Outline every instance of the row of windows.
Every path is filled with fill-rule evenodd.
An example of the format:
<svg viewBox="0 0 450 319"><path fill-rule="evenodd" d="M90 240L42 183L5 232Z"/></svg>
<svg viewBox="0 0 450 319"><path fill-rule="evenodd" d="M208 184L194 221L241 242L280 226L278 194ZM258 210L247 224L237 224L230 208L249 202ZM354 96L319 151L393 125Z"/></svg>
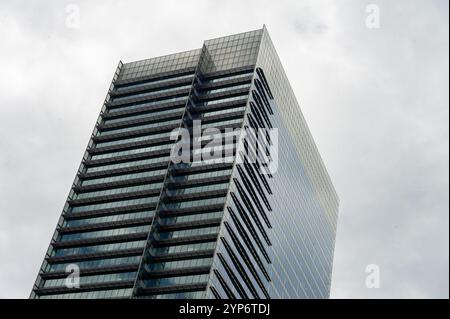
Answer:
<svg viewBox="0 0 450 319"><path fill-rule="evenodd" d="M126 174L114 176L100 178L85 180L82 181L81 184L83 186L95 185L99 184L115 182L128 180L133 179L144 178L158 176L164 176L166 170L155 170L153 171L146 171L135 173Z"/></svg>
<svg viewBox="0 0 450 319"><path fill-rule="evenodd" d="M166 247L152 248L151 251L152 255L158 256L172 254L190 252L208 250L214 249L216 244L215 240L214 242L209 242L193 244L185 245L179 245Z"/></svg>
<svg viewBox="0 0 450 319"><path fill-rule="evenodd" d="M79 255L93 253L111 251L124 250L129 249L140 248L144 248L146 241L139 241L125 242L109 244L89 246L70 248L59 249L54 251L54 256L58 256Z"/></svg>
<svg viewBox="0 0 450 319"><path fill-rule="evenodd" d="M198 160L194 158L194 161L190 164L192 168L193 167L198 167L210 165L223 164L230 164L234 162L234 155L230 154L229 157L226 153L225 155L227 156L223 156L219 158L208 158L206 157L200 160Z"/></svg>
<svg viewBox="0 0 450 319"><path fill-rule="evenodd" d="M46 295L38 297L41 299L95 299L118 298L123 298L131 296L133 289L130 288L128 289L102 290L96 291L81 292L77 293L74 292L65 294L51 295Z"/></svg>
<svg viewBox="0 0 450 319"><path fill-rule="evenodd" d="M222 218L223 214L223 211L216 211L218 212L205 213L189 215L173 217L169 217L160 219L160 224L163 225L179 223L191 222L196 221L207 220L211 219Z"/></svg>
<svg viewBox="0 0 450 319"><path fill-rule="evenodd" d="M120 72L119 79L123 80L139 78L140 77L162 73L183 70L187 68L194 69L197 65L201 49L195 49L197 50L192 50L185 53L173 54L158 58L154 58L141 61L124 64Z"/></svg>
<svg viewBox="0 0 450 319"><path fill-rule="evenodd" d="M146 191L151 190L160 189L162 185L162 182L158 183L155 183L138 185L118 188L89 192L76 194L73 199L84 199L97 197L101 196L105 196L121 194L129 193L134 192Z"/></svg>
<svg viewBox="0 0 450 319"><path fill-rule="evenodd" d="M124 281L133 280L136 276L136 272L128 272L124 273L117 273L100 275L88 276L83 276L79 278L80 287L83 285L89 284L120 281ZM56 279L45 280L44 287L61 287L59 286L65 287L67 278L60 278Z"/></svg>
<svg viewBox="0 0 450 319"><path fill-rule="evenodd" d="M124 101L128 99L137 98L155 95L158 94L171 92L179 90L187 89L191 87L191 85L183 85L185 86L181 86L163 89L159 89L155 91L148 92L129 95L121 97L117 97L113 99L113 102L117 102ZM110 112L114 112L117 110L112 108Z"/></svg>
<svg viewBox="0 0 450 319"><path fill-rule="evenodd" d="M215 89L210 89L201 93L206 94L213 94L217 93L230 91L233 90L246 88L248 89L250 88L250 84L242 84L240 85L227 87Z"/></svg>
<svg viewBox="0 0 450 319"><path fill-rule="evenodd" d="M61 235L60 241L68 241L85 239L94 238L106 237L113 236L130 234L144 232L148 231L150 227L149 225L142 225L144 226L139 226L123 228L112 229L96 231L78 233L66 234Z"/></svg>
<svg viewBox="0 0 450 319"><path fill-rule="evenodd" d="M198 167L217 164L222 164L226 163L229 164L234 162L234 155L230 155L232 156L228 156L222 157L218 159L204 159L200 161L193 161L190 166L194 168L194 167Z"/></svg>
<svg viewBox="0 0 450 319"><path fill-rule="evenodd" d="M192 151L193 154L202 154L202 156L207 157L208 157L208 153L211 157L216 156L217 158L218 154L221 154L225 151L225 154L230 155L234 153L232 151L234 147L234 141L233 143L229 143L224 145L218 145L210 146L206 145L202 148L197 148Z"/></svg>
<svg viewBox="0 0 450 319"><path fill-rule="evenodd" d="M196 207L200 207L208 205L214 205L223 204L225 201L225 196L221 196L223 197L214 198L199 200L194 200L186 201L175 203L167 203L163 204L165 208L169 210L176 209L192 208Z"/></svg>
<svg viewBox="0 0 450 319"><path fill-rule="evenodd" d="M120 128L109 130L98 131L97 136L104 136L121 133L127 132L131 132L137 130L152 128L175 124L179 124L180 123L180 119L177 119L173 120L162 120L156 123L145 124L133 126L132 127Z"/></svg>
<svg viewBox="0 0 450 319"><path fill-rule="evenodd" d="M76 213L95 210L106 209L116 208L134 205L138 205L154 203L158 200L158 196L150 196L148 197L135 199L110 202L106 203L89 205L85 205L73 207L72 206L71 213Z"/></svg>
<svg viewBox="0 0 450 319"><path fill-rule="evenodd" d="M202 129L212 128L215 127L225 125L230 125L230 126L234 124L241 124L243 120L239 118L240 119L226 120L211 123L203 124L202 125Z"/></svg>
<svg viewBox="0 0 450 319"><path fill-rule="evenodd" d="M188 172L182 175L172 175L171 178L174 182L189 181L193 181L201 179L208 178L224 176L230 175L232 171L230 168L222 169L218 168L217 170L204 172ZM199 162L192 162L192 168L200 167L205 166L212 165L210 164L206 164L201 161ZM176 173L176 169L174 172Z"/></svg>
<svg viewBox="0 0 450 319"><path fill-rule="evenodd" d="M162 294L154 296L155 299L204 299L205 297L205 291L191 291L189 292L182 292L167 294Z"/></svg>
<svg viewBox="0 0 450 319"><path fill-rule="evenodd" d="M170 81L186 79L190 79L192 80L194 75L192 74L187 74L189 75L184 75L180 76L167 78L158 80L159 79L152 79L152 80L141 83L128 85L124 86L121 86L117 88L117 92L122 92L125 90L134 89L144 87L151 85L169 82Z"/></svg>
<svg viewBox="0 0 450 319"><path fill-rule="evenodd" d="M193 259L183 260L171 261L155 263L149 265L149 269L153 271L167 270L176 269L210 266L212 264L213 258L201 258L199 259Z"/></svg>
<svg viewBox="0 0 450 319"><path fill-rule="evenodd" d="M141 114L111 119L106 119L103 124L110 124L133 120L143 118L156 116L175 113L180 111L184 109L184 104L182 107L178 107L174 108L166 109L162 111L155 111L150 114L145 115ZM119 111L123 111L125 108L127 111L140 109L148 106L157 105L163 103L175 102L180 101L187 101L186 95L181 97L175 97L159 101L143 103L130 105L121 107L116 110Z"/></svg>
<svg viewBox="0 0 450 319"><path fill-rule="evenodd" d="M228 184L229 186L228 180L227 182L218 184L205 185L193 187L176 189L167 190L167 192L166 192L168 196L173 196L187 194L200 194L204 192L211 191L228 189Z"/></svg>
<svg viewBox="0 0 450 319"><path fill-rule="evenodd" d="M201 104L203 106L213 105L221 103L237 101L245 99L245 98L247 95L248 94L244 94L239 96L224 98L210 101L206 101Z"/></svg>
<svg viewBox="0 0 450 319"><path fill-rule="evenodd" d="M256 63L256 59L258 54L258 50L261 42L255 39L255 41L246 43L241 45L236 45L228 43L224 44L222 48L214 48L207 44L208 49L210 53L214 58L214 70L225 70L240 67L251 65Z"/></svg>
<svg viewBox="0 0 450 319"><path fill-rule="evenodd" d="M223 77L218 78L210 79L204 82L207 83L216 83L230 80L234 79L243 78L247 77L253 74L253 71L246 73L235 75L231 75Z"/></svg>
<svg viewBox="0 0 450 319"><path fill-rule="evenodd" d="M230 140L235 137L239 137L241 132L240 128L230 128L229 130L225 130L225 133L218 133L215 129L211 129L207 130L210 132L203 132L202 136L193 138L194 141L198 142L203 141L207 141L215 139L221 139L225 138L226 140Z"/></svg>
<svg viewBox="0 0 450 319"><path fill-rule="evenodd" d="M96 144L95 148L99 148L111 146L115 145L119 145L133 142L137 142L149 140L158 139L156 138L170 137L171 133L170 130L169 132L159 133L158 132L136 137L129 138L125 139L116 140L105 142L100 142Z"/></svg>
<svg viewBox="0 0 450 319"><path fill-rule="evenodd" d="M86 169L86 173L90 173L106 171L118 169L123 168L133 167L135 166L152 164L164 162L168 161L170 158L169 156L165 156L163 157L156 157L147 159L131 161L120 163L110 164L101 166L89 167Z"/></svg>
<svg viewBox="0 0 450 319"><path fill-rule="evenodd" d="M209 112L204 113L199 116L200 119L206 119L213 116L227 114L237 112L243 112L246 110L246 106L240 106L242 107L229 108L222 110L220 110ZM195 119L197 119L196 117Z"/></svg>
<svg viewBox="0 0 450 319"><path fill-rule="evenodd" d="M76 227L101 223L130 220L135 219L149 218L154 216L154 211L143 211L139 212L114 215L97 217L80 219L72 220L66 220L63 225L66 227Z"/></svg>
<svg viewBox="0 0 450 319"><path fill-rule="evenodd" d="M220 227L216 226L214 227L208 227L192 229L183 230L168 232L160 232L156 238L159 240L175 238L191 237L203 235L214 234L218 233Z"/></svg>
<svg viewBox="0 0 450 319"><path fill-rule="evenodd" d="M209 274L205 274L201 275L193 275L178 277L163 278L144 280L144 284L148 287L156 287L174 285L181 285L199 283L207 282L209 278Z"/></svg>
<svg viewBox="0 0 450 319"><path fill-rule="evenodd" d="M119 265L126 265L135 264L139 263L141 255L136 256L132 256L115 258L104 259L100 259L85 261L71 262L59 263L46 266L46 272L55 272L66 271L66 267L71 264L75 264L81 268L79 269L86 269L107 267Z"/></svg>
<svg viewBox="0 0 450 319"><path fill-rule="evenodd" d="M230 158L234 156L234 153L236 142L224 141L224 145L218 145L214 142L210 142L206 144L203 148L195 148L192 152L194 160L200 159L204 161L212 159L219 159Z"/></svg>
<svg viewBox="0 0 450 319"><path fill-rule="evenodd" d="M147 147L128 150L118 151L108 153L92 155L91 160L96 160L109 158L121 156L131 155L136 154L153 151L169 149L172 147L172 143L168 144L155 146L151 146Z"/></svg>

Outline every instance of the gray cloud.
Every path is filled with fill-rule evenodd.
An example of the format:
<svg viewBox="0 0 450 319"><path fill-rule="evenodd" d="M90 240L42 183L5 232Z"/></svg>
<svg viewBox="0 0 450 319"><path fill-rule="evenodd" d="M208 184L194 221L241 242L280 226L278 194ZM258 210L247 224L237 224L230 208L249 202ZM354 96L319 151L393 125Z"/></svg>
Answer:
<svg viewBox="0 0 450 319"><path fill-rule="evenodd" d="M222 3L207 1L100 1L47 1L6 1L0 2L0 58L3 63L0 75L0 220L0 298L27 298L70 187L118 60L130 61L199 47L204 39L260 28L264 22L268 28L341 199L332 290L333 298L448 298L448 202L448 67L448 2L444 0L426 1L338 1L286 1L281 4L271 1L227 1ZM381 12L381 29L366 29L364 22L366 17L365 6L369 3L379 4ZM381 285L380 289L366 289L365 284L365 266L374 263L381 267ZM71 29L65 26L67 3L74 3L80 6L80 29Z"/></svg>

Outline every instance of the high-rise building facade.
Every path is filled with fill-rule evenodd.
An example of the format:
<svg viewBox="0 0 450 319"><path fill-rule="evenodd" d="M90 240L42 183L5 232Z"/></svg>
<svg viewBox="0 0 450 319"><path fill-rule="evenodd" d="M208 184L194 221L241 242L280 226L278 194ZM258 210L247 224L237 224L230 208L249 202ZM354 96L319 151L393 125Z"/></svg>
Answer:
<svg viewBox="0 0 450 319"><path fill-rule="evenodd" d="M129 63L119 63L97 122L30 296L37 298L329 298L338 209L338 198L301 112L299 106L265 27L259 30L205 41L200 49Z"/></svg>

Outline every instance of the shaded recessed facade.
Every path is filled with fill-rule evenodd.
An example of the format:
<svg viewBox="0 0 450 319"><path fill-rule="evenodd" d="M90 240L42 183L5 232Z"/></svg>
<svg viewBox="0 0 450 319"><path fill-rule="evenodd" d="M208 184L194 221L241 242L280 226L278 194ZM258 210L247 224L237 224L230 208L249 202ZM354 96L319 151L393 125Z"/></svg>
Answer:
<svg viewBox="0 0 450 319"><path fill-rule="evenodd" d="M338 198L311 135L266 29L258 30L205 41L200 49L129 63L119 63L106 98L31 294L31 298L281 298L329 298L338 209ZM189 135L189 161L178 163L172 159L181 142L173 137L183 130L192 133L200 120L202 136ZM220 159L205 156L211 153L211 140L218 135L223 143L213 149L222 153ZM68 275L71 280L77 274L76 287L68 285ZM277 135L258 134L276 129ZM236 138L228 140L232 128Z"/></svg>

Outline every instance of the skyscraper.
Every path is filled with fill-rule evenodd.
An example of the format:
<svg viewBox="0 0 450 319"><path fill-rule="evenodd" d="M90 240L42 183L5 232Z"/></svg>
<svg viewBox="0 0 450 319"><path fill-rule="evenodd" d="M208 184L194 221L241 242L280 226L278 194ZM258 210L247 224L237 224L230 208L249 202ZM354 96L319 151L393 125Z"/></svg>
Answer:
<svg viewBox="0 0 450 319"><path fill-rule="evenodd" d="M30 296L34 298L329 298L338 209L338 198L265 27L258 30L205 41L200 49L118 65L102 109Z"/></svg>

